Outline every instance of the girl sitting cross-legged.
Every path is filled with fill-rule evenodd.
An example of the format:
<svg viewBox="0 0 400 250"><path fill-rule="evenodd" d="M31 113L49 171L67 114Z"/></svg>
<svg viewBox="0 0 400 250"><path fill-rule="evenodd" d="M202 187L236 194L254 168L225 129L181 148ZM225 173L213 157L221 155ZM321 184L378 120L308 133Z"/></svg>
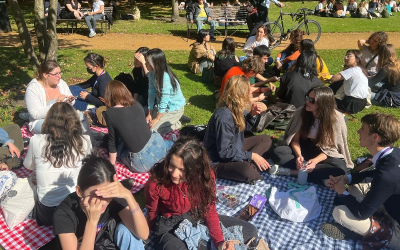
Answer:
<svg viewBox="0 0 400 250"><path fill-rule="evenodd" d="M146 206L148 210L148 222L150 227L155 233L155 249L174 250L197 249L212 249L206 246L198 248L199 244L191 243L187 244L177 236L177 229L184 219L189 220L189 224L184 224L189 227L201 220L209 230L209 235L215 247L219 249L229 250L234 249L233 243L225 240L220 224L227 228L233 226L243 226L242 230L244 242L246 242L253 237L257 237L257 229L251 224L240 219L219 215L217 213L215 204L216 200L216 189L215 176L206 151L195 139L181 137L174 144L167 155L164 161L155 165L150 171L151 176L146 184L145 189ZM200 226L204 228L202 224Z"/></svg>

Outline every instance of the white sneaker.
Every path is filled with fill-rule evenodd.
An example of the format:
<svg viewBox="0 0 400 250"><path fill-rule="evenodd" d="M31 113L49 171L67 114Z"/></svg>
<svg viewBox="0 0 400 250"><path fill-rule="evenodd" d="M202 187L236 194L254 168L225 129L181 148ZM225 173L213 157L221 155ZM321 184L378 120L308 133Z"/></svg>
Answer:
<svg viewBox="0 0 400 250"><path fill-rule="evenodd" d="M369 12L368 14L368 18L372 20L373 18L371 14Z"/></svg>
<svg viewBox="0 0 400 250"><path fill-rule="evenodd" d="M91 38L95 36L97 34L93 31L91 31L89 35L89 38Z"/></svg>
<svg viewBox="0 0 400 250"><path fill-rule="evenodd" d="M19 112L19 116L22 120L26 121L29 121L29 113L27 112L21 112L20 114Z"/></svg>

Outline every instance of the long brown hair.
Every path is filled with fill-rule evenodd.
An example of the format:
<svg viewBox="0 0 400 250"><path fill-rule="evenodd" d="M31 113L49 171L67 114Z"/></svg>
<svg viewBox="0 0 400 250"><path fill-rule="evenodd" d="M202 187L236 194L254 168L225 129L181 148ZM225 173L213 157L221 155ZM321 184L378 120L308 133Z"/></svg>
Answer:
<svg viewBox="0 0 400 250"><path fill-rule="evenodd" d="M129 107L133 105L134 105L135 101L131 93L123 83L117 80L112 80L106 85L104 98L106 107L109 108L119 104L125 107Z"/></svg>
<svg viewBox="0 0 400 250"><path fill-rule="evenodd" d="M400 63L397 57L396 51L393 45L391 44L384 44L379 47L378 54L378 63L377 67L379 71L382 68L387 67L388 73L388 77L389 81L395 85L400 75Z"/></svg>
<svg viewBox="0 0 400 250"><path fill-rule="evenodd" d="M38 80L42 80L44 79L43 74L48 74L56 68L61 66L55 61L51 60L47 60L43 62L35 73L35 75L34 77Z"/></svg>
<svg viewBox="0 0 400 250"><path fill-rule="evenodd" d="M319 119L319 127L317 135L315 142L318 147L331 147L335 145L335 138L334 134L333 125L338 118L335 111L336 105L334 94L331 88L323 86L324 87L317 87L310 89L307 93L308 96L313 90L315 93L315 100L318 105L317 114L317 119ZM305 139L308 137L311 127L314 125L316 117L314 117L313 113L306 110L305 105L301 112L302 123L300 131L301 138Z"/></svg>
<svg viewBox="0 0 400 250"><path fill-rule="evenodd" d="M171 183L171 176L168 170L168 168L172 155L179 157L183 160L183 164L185 168L184 174L185 180L188 185L188 192L187 192L191 207L192 216L197 217L200 219L204 219L208 213L211 205L215 204L216 199L215 180L215 175L206 149L199 144L195 139L187 137L180 137L171 148L165 158L165 162L158 163L150 170L150 174L161 188L166 184Z"/></svg>
<svg viewBox="0 0 400 250"><path fill-rule="evenodd" d="M296 51L300 49L300 43L303 39L303 37L305 34L305 32L299 29L297 29L292 31L291 30L290 36L294 36L296 43L294 44L290 44L288 48L291 51Z"/></svg>
<svg viewBox="0 0 400 250"><path fill-rule="evenodd" d="M81 123L78 115L74 108L70 104L63 102L54 103L47 113L44 123L43 122L41 133L46 135L46 143L44 147L43 158L51 164L54 168L59 168L63 165L71 168L75 167L76 161L83 159L84 155L83 140L85 140Z"/></svg>
<svg viewBox="0 0 400 250"><path fill-rule="evenodd" d="M244 111L247 105L250 104L250 83L248 78L244 75L235 75L230 78L225 85L224 90L217 104L217 108L223 107L227 107L231 111L236 127L241 131L245 130L246 124L244 115Z"/></svg>

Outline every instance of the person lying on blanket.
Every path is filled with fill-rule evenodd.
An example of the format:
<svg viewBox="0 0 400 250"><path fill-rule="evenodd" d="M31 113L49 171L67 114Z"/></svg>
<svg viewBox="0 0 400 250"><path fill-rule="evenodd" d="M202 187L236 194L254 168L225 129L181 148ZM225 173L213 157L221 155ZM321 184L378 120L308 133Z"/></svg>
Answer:
<svg viewBox="0 0 400 250"><path fill-rule="evenodd" d="M110 162L115 165L117 156L131 171L138 173L148 172L153 165L163 159L172 145L172 141L164 141L161 135L156 131L151 131L148 126L143 108L140 103L135 101L131 93L123 83L117 80L112 80L107 85L105 91L105 102L107 109L103 114L107 124L109 134L108 139L108 147Z"/></svg>
<svg viewBox="0 0 400 250"><path fill-rule="evenodd" d="M27 154L24 161L25 168L36 171L37 193L37 197L34 210L34 216L39 226L43 225L50 226L53 224L52 219L53 214L56 208L69 194L73 192L77 182L78 174L81 168L83 158L91 152L92 148L91 140L89 135L84 135L78 114L70 104L63 102L53 104L49 110L43 123L41 134L36 134L31 137Z"/></svg>
<svg viewBox="0 0 400 250"><path fill-rule="evenodd" d="M96 249L100 246L109 249L133 249L137 250L144 249L142 240L147 239L149 234L149 229L145 218L138 204L130 191L126 188L117 180L115 168L108 160L94 155L91 155L83 160L83 164L78 177L76 191L65 198L55 211L53 218L53 231L54 235L58 236L63 250L78 249ZM110 231L115 233L110 236Z"/></svg>
<svg viewBox="0 0 400 250"><path fill-rule="evenodd" d="M24 149L24 144L20 127L16 124L9 124L0 129L0 171L5 171L20 166L22 162L20 158L21 153Z"/></svg>
<svg viewBox="0 0 400 250"><path fill-rule="evenodd" d="M400 249L400 185L399 181L400 177L400 149L392 146L400 137L400 121L394 116L389 114L377 113L365 115L361 120L362 124L361 128L357 131L360 139L360 146L367 148L373 157L372 161L375 167L373 170L338 176L330 176L328 183L331 189L337 191L336 206L333 211L333 217L338 224L324 224L321 229L327 235L336 239L344 239L352 236L349 229L359 235L363 236L363 246L368 246L368 248L379 249L387 248L394 249ZM346 191L345 184L349 185Z"/></svg>
<svg viewBox="0 0 400 250"><path fill-rule="evenodd" d="M175 143L170 150L164 161L155 165L150 171L151 176L145 186L145 196L148 215L147 219L151 230L155 231L155 249L174 250L197 249L198 245L193 241L191 246L185 244L174 232L181 222L185 219L193 223L203 220L209 230L212 243L219 249L231 250L235 248L231 241L224 241L223 233L220 226L220 222L226 227L237 225L243 226L243 237L245 242L258 235L257 230L252 224L239 219L226 216L218 216L215 205L216 199L215 180L215 176L206 151L196 140L189 138L181 137Z"/></svg>

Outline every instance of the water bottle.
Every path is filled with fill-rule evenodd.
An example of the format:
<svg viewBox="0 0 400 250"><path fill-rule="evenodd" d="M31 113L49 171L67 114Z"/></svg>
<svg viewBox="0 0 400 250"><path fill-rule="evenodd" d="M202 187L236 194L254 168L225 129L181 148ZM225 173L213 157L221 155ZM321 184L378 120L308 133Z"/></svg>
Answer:
<svg viewBox="0 0 400 250"><path fill-rule="evenodd" d="M305 185L307 181L308 173L306 170L306 168L307 164L308 166L307 161L303 161L302 167L299 171L298 173L298 177L297 180L298 184L303 185Z"/></svg>

